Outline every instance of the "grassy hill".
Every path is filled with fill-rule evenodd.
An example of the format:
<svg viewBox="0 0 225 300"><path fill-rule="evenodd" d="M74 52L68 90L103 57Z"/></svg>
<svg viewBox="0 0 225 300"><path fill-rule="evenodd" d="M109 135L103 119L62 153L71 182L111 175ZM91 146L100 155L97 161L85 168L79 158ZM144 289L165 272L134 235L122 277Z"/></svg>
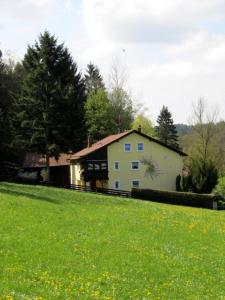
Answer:
<svg viewBox="0 0 225 300"><path fill-rule="evenodd" d="M184 207L180 207L101 195L41 187L27 186L0 183L0 299L107 299L224 299L225 293L225 259L224 255L225 239L225 213L214 211Z"/></svg>

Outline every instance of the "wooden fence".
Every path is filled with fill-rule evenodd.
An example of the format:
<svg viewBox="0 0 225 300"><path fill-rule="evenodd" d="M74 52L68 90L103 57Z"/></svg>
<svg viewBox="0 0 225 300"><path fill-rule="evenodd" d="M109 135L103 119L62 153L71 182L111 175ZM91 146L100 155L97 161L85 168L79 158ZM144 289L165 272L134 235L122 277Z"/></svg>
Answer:
<svg viewBox="0 0 225 300"><path fill-rule="evenodd" d="M88 186L84 186L71 184L70 188L74 190L86 192L95 192L110 195L115 195L125 197L131 197L131 193L130 191L118 190L112 189L100 188L96 188L92 189L92 188Z"/></svg>

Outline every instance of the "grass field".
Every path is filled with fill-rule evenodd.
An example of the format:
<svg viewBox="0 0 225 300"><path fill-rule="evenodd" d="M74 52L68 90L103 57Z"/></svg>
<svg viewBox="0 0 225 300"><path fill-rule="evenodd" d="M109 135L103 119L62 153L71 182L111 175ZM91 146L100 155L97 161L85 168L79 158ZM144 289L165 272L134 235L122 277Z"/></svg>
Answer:
<svg viewBox="0 0 225 300"><path fill-rule="evenodd" d="M225 212L174 206L94 194L71 191L42 187L26 186L0 183L0 299L106 299L225 299Z"/></svg>

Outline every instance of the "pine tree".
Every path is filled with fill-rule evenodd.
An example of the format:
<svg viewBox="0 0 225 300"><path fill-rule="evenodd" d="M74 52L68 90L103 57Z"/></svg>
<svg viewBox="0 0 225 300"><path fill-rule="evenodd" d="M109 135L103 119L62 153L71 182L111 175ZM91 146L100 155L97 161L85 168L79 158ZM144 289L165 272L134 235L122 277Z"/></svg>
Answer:
<svg viewBox="0 0 225 300"><path fill-rule="evenodd" d="M91 63L90 62L87 66L86 74L85 75L85 79L86 93L89 95L94 92L95 93L100 89L105 89L105 88L102 76L101 77L100 71L98 67Z"/></svg>
<svg viewBox="0 0 225 300"><path fill-rule="evenodd" d="M22 93L15 100L15 108L14 123L15 137L17 145L27 150L36 152L42 154L46 157L46 168L49 175L49 158L53 157L57 158L61 152L74 151L82 147L82 143L85 137L84 120L85 86L80 74L77 70L77 66L64 44L57 44L57 39L47 31L40 35L38 42L33 46L29 46L23 61L24 72L24 76L22 84Z"/></svg>
<svg viewBox="0 0 225 300"><path fill-rule="evenodd" d="M161 110L157 120L158 125L156 128L157 133L159 140L166 144L179 149L178 138L176 128L174 124L173 123L172 115L171 114L166 106L163 106L162 110Z"/></svg>

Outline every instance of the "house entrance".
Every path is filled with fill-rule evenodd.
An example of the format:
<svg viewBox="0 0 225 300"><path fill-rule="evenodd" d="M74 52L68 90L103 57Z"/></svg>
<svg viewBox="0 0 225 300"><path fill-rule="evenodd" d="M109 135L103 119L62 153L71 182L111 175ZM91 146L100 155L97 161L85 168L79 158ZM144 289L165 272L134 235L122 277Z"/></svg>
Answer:
<svg viewBox="0 0 225 300"><path fill-rule="evenodd" d="M96 188L96 180L91 180L90 182L90 186L91 190L95 190Z"/></svg>

